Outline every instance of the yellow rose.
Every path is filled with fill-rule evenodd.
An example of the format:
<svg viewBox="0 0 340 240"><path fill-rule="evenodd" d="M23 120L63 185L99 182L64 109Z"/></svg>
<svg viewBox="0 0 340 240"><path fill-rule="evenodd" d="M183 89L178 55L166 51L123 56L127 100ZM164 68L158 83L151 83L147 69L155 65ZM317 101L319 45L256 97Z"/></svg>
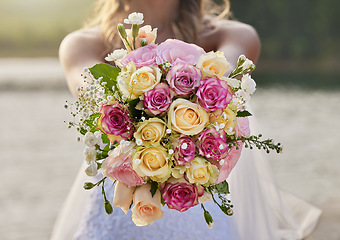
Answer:
<svg viewBox="0 0 340 240"><path fill-rule="evenodd" d="M223 78L222 77L228 70L230 66L225 57L223 52L218 51L216 52L211 51L205 54L201 55L196 66L202 71L203 75L203 77L211 77L215 76L219 78Z"/></svg>
<svg viewBox="0 0 340 240"><path fill-rule="evenodd" d="M183 99L176 99L170 106L168 114L169 123L174 131L188 135L194 135L200 133L204 128L208 122L208 115L203 108L199 108L198 105L187 100Z"/></svg>
<svg viewBox="0 0 340 240"><path fill-rule="evenodd" d="M210 123L212 123L214 127L215 125L216 127L216 123L219 128L224 129L225 132L229 135L231 135L235 133L234 131L236 126L236 113L233 111L228 107L225 109L220 109L213 112L210 116Z"/></svg>
<svg viewBox="0 0 340 240"><path fill-rule="evenodd" d="M144 144L150 142L155 143L159 143L161 139L164 135L166 128L165 122L158 118L151 118L147 120L142 122L141 122L137 130L134 134L135 139L137 144L140 145L139 142L141 142Z"/></svg>
<svg viewBox="0 0 340 240"><path fill-rule="evenodd" d="M154 44L157 36L157 28L153 29L152 28L150 25L145 25L139 29L138 35L135 40L135 45L136 49L140 47L141 47L141 41L143 40L147 42L147 44ZM132 33L131 29L126 29L127 36L130 46L133 46L133 40ZM127 50L132 51L127 45L125 41L123 41L125 46Z"/></svg>
<svg viewBox="0 0 340 240"><path fill-rule="evenodd" d="M198 156L191 161L191 167L187 169L186 174L187 177L190 183L197 183L203 185L205 184L208 185L215 183L218 175L218 168L214 165L213 165L205 159L202 157Z"/></svg>
<svg viewBox="0 0 340 240"><path fill-rule="evenodd" d="M133 199L133 192L135 191L135 187L129 187L123 183L118 181L115 186L114 198L113 199L112 205L115 207L119 207L123 210L126 215L128 211Z"/></svg>
<svg viewBox="0 0 340 240"><path fill-rule="evenodd" d="M143 67L136 69L135 63L131 62L119 73L117 78L118 86L122 94L123 99L130 100L136 99L144 93L151 89L160 82L161 76L161 70L157 67Z"/></svg>
<svg viewBox="0 0 340 240"><path fill-rule="evenodd" d="M139 176L145 177L149 177L153 180L158 182L162 182L166 181L169 177L171 173L171 167L167 151L165 148L159 145L160 146L152 146L143 148L135 153L133 159L133 168Z"/></svg>
<svg viewBox="0 0 340 240"><path fill-rule="evenodd" d="M131 210L132 212L132 220L136 226L144 226L152 223L162 218L164 213L161 209L161 197L160 192L157 188L155 195L152 197L150 190L152 185L148 184L144 184L136 189L133 199L133 203L134 205Z"/></svg>

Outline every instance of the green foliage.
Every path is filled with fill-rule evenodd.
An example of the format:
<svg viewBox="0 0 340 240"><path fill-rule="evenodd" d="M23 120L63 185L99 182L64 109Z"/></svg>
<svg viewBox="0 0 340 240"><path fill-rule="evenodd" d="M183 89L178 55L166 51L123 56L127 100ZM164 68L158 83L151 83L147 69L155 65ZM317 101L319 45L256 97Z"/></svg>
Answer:
<svg viewBox="0 0 340 240"><path fill-rule="evenodd" d="M151 181L151 189L150 190L152 197L154 196L158 188L158 182L154 181Z"/></svg>
<svg viewBox="0 0 340 240"><path fill-rule="evenodd" d="M237 117L246 117L251 116L253 115L249 112L245 110L243 111L238 111L237 113Z"/></svg>
<svg viewBox="0 0 340 240"><path fill-rule="evenodd" d="M110 65L105 63L100 63L102 64L97 64L90 68L89 69L92 75L97 79L102 78L101 83L106 83L106 88L112 91L112 87L115 87L113 88L117 89L117 81L116 79L120 71L120 68L113 66Z"/></svg>
<svg viewBox="0 0 340 240"><path fill-rule="evenodd" d="M218 192L222 194L230 194L228 182L226 181L224 181L220 183L213 186L212 187Z"/></svg>

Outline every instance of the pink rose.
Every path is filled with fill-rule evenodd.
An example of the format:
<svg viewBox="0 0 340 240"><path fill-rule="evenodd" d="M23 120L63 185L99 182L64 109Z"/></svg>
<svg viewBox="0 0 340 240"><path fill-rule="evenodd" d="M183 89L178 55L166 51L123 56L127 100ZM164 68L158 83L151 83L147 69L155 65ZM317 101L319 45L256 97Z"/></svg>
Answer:
<svg viewBox="0 0 340 240"><path fill-rule="evenodd" d="M206 158L214 160L218 160L224 157L228 149L228 144L226 143L227 139L226 138L226 134L224 130L219 130L218 132L215 128L211 128L207 130L203 132L202 132L198 138L197 145L198 143L199 154L206 157Z"/></svg>
<svg viewBox="0 0 340 240"><path fill-rule="evenodd" d="M232 95L230 91L229 92L229 87L226 81L218 79L219 78L213 77L211 78L206 78L203 80L203 84L199 87L196 93L197 97L197 100L200 106L201 106L207 111L214 111L218 109L225 109L229 103L232 99Z"/></svg>
<svg viewBox="0 0 340 240"><path fill-rule="evenodd" d="M181 60L177 59L174 63L172 68L168 73L166 77L166 79L171 89L177 93L179 95L188 95L192 93L200 84L200 80L202 79L202 74L200 70L192 65L185 62Z"/></svg>
<svg viewBox="0 0 340 240"><path fill-rule="evenodd" d="M130 142L124 142L114 149L110 151L108 156L103 163L102 167L103 171L103 175L114 181L116 180L121 182L125 184L130 187L144 184L143 183L143 178L138 175L132 168L132 154L134 150L135 144Z"/></svg>
<svg viewBox="0 0 340 240"><path fill-rule="evenodd" d="M185 135L182 134L178 139L176 143L177 145L174 150L174 155L173 155L176 161L177 165L183 165L188 162L195 158L196 147L194 142L189 136Z"/></svg>
<svg viewBox="0 0 340 240"><path fill-rule="evenodd" d="M129 116L129 112L127 108L123 105L119 103L115 103L111 105L103 105L100 111L101 116L98 122L98 127L105 133L106 133L111 142L117 141L119 142L124 139L126 140L131 138L134 132L134 127L132 122Z"/></svg>
<svg viewBox="0 0 340 240"><path fill-rule="evenodd" d="M144 93L144 106L151 114L155 116L159 115L167 110L171 103L171 98L172 100L173 95L170 90L169 86L165 83L159 83L152 89Z"/></svg>
<svg viewBox="0 0 340 240"><path fill-rule="evenodd" d="M141 47L127 54L121 61L121 65L124 67L130 62L134 62L135 66L138 67L156 65L156 45L152 44Z"/></svg>
<svg viewBox="0 0 340 240"><path fill-rule="evenodd" d="M218 176L215 184L222 182L227 179L230 173L237 163L240 157L242 150L242 143L240 140L238 143L238 149L237 151L236 146L234 146L230 149L229 150L226 157L224 159L220 160L218 164L216 164L219 169L219 174Z"/></svg>
<svg viewBox="0 0 340 240"><path fill-rule="evenodd" d="M162 184L161 188L163 197L165 202L170 209L175 209L181 212L185 211L190 208L198 204L198 197L202 196L204 192L204 188L199 185L188 183L184 178L178 179L171 178L163 184Z"/></svg>
<svg viewBox="0 0 340 240"><path fill-rule="evenodd" d="M200 47L194 44L189 44L179 40L173 39L168 39L168 40L160 44L157 48L157 54L156 61L158 65L159 65L166 62L173 63L178 59L182 60L193 65L197 63L200 56L206 52Z"/></svg>
<svg viewBox="0 0 340 240"><path fill-rule="evenodd" d="M250 135L249 121L248 117L237 117L236 135L236 137L249 137Z"/></svg>

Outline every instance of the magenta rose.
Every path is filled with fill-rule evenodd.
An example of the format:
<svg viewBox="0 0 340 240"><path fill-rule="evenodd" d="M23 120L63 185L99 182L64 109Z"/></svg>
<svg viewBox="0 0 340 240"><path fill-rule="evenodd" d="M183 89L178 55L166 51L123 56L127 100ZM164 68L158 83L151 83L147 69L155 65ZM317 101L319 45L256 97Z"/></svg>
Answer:
<svg viewBox="0 0 340 240"><path fill-rule="evenodd" d="M98 127L105 133L106 133L111 142L117 141L126 140L131 138L134 132L134 127L132 121L129 116L129 112L127 107L120 103L116 103L111 105L103 105L100 111L101 116L98 122Z"/></svg>
<svg viewBox="0 0 340 240"><path fill-rule="evenodd" d="M177 59L174 63L172 68L168 73L166 77L166 79L171 89L179 95L189 95L200 85L200 81L202 78L202 74L200 70L192 65L185 62L181 60Z"/></svg>
<svg viewBox="0 0 340 240"><path fill-rule="evenodd" d="M197 97L197 100L200 106L204 108L207 111L214 111L218 109L225 109L229 103L232 99L232 94L229 90L229 87L226 81L222 80L219 79L215 77L210 77L212 78L205 78L196 93Z"/></svg>
<svg viewBox="0 0 340 240"><path fill-rule="evenodd" d="M177 165L183 165L188 162L195 158L196 147L194 142L189 136L185 135L182 134L178 139L176 143L177 145L174 150L174 155L173 155L176 161Z"/></svg>
<svg viewBox="0 0 340 240"><path fill-rule="evenodd" d="M172 64L177 60L175 59L179 59L187 63L194 65L197 63L200 56L206 52L200 47L194 44L185 43L185 42L178 40L174 39L170 39L158 45L158 46L156 50L157 54L156 61L158 65L162 64L163 63L168 62Z"/></svg>
<svg viewBox="0 0 340 240"><path fill-rule="evenodd" d="M152 115L156 116L161 114L167 110L171 103L171 102L173 95L170 90L169 86L165 83L159 83L152 89L144 93L144 106L151 114Z"/></svg>
<svg viewBox="0 0 340 240"><path fill-rule="evenodd" d="M110 151L108 156L103 163L102 167L103 171L103 175L114 181L116 180L121 182L125 184L130 187L144 184L143 183L143 178L138 175L133 169L132 164L132 154L134 150L135 144L130 142L124 142L114 149Z"/></svg>
<svg viewBox="0 0 340 240"><path fill-rule="evenodd" d="M219 174L216 181L216 184L222 182L227 179L230 173L237 163L241 155L242 149L242 143L240 140L238 143L238 151L234 145L231 149L228 150L227 155L226 157L219 161L218 165L217 163L216 165L219 169Z"/></svg>
<svg viewBox="0 0 340 240"><path fill-rule="evenodd" d="M156 65L156 45L152 44L141 47L129 53L122 59L121 63L124 67L130 62L134 62L137 68L138 67Z"/></svg>
<svg viewBox="0 0 340 240"><path fill-rule="evenodd" d="M165 202L170 209L175 209L181 212L185 211L190 208L198 204L198 197L202 196L204 192L204 188L200 185L192 184L188 182L183 178L179 179L170 178L170 179L161 185L162 195Z"/></svg>
<svg viewBox="0 0 340 240"><path fill-rule="evenodd" d="M216 160L223 158L228 150L228 144L226 143L227 139L226 138L226 134L224 130L219 130L218 132L215 128L211 128L201 133L197 140L198 149L200 155L204 156L209 159Z"/></svg>
<svg viewBox="0 0 340 240"><path fill-rule="evenodd" d="M249 121L248 117L237 117L236 135L236 137L249 137L250 135Z"/></svg>

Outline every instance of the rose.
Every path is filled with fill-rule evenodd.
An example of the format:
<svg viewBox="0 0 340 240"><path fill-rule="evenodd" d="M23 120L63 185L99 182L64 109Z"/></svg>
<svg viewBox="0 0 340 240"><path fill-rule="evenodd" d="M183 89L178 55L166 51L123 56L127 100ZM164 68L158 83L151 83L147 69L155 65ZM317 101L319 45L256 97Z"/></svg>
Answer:
<svg viewBox="0 0 340 240"><path fill-rule="evenodd" d="M193 159L189 168L187 168L186 172L186 176L188 179L190 183L196 183L202 185L209 185L215 182L217 178L218 174L218 168L214 165L213 165L201 156L198 156Z"/></svg>
<svg viewBox="0 0 340 240"><path fill-rule="evenodd" d="M135 39L135 49L142 47L142 41L147 44L155 44L155 40L157 36L157 29L151 29L153 28L149 25L145 25L139 29L137 37ZM131 51L133 50L129 47L132 46L133 46L133 42L132 29L126 29L127 39L129 43L129 45L126 44L125 40L123 40L123 42L127 50Z"/></svg>
<svg viewBox="0 0 340 240"><path fill-rule="evenodd" d="M121 61L121 65L124 67L130 62L134 62L135 66L138 67L148 66L155 65L156 63L156 45L152 44L151 44L140 48L139 48L127 54Z"/></svg>
<svg viewBox="0 0 340 240"><path fill-rule="evenodd" d="M136 99L144 93L153 88L160 82L161 76L161 70L157 67L143 67L137 70L133 62L130 62L119 74L117 78L118 86L121 92L124 99L129 100Z"/></svg>
<svg viewBox="0 0 340 240"><path fill-rule="evenodd" d="M189 95L199 86L202 75L200 70L192 65L178 59L174 62L172 69L167 73L166 79L171 89L177 93L179 95Z"/></svg>
<svg viewBox="0 0 340 240"><path fill-rule="evenodd" d="M102 165L103 175L114 181L117 180L125 184L130 187L139 185L143 184L143 178L138 175L132 168L132 154L135 148L135 144L130 142L124 142L117 147L113 150L108 153L109 156L105 159Z"/></svg>
<svg viewBox="0 0 340 240"><path fill-rule="evenodd" d="M167 152L165 148L159 145L160 146L156 146L146 147L142 148L134 154L133 160L133 168L137 173L139 175L143 177L150 177L153 181L162 182L166 181L169 177L171 172L171 167Z"/></svg>
<svg viewBox="0 0 340 240"><path fill-rule="evenodd" d="M158 118L151 118L142 122L141 122L137 130L134 134L137 144L140 142L145 144L146 143L159 143L162 137L164 136L166 127L165 123L160 119Z"/></svg>
<svg viewBox="0 0 340 240"><path fill-rule="evenodd" d="M198 186L195 184L188 183L184 178L178 179L171 178L163 184L161 184L161 189L163 193L162 195L165 202L170 209L175 209L181 212L183 212L194 206L198 204L198 197L203 196L204 189L202 186Z"/></svg>
<svg viewBox="0 0 340 240"><path fill-rule="evenodd" d="M98 121L98 126L100 130L107 134L108 137L112 143L116 141L120 142L122 139L126 140L131 138L134 132L134 127L132 121L129 116L129 112L127 108L123 105L119 103L115 103L111 105L103 105L100 111L101 115Z"/></svg>
<svg viewBox="0 0 340 240"><path fill-rule="evenodd" d="M169 87L166 83L159 83L152 89L144 93L144 104L145 110L148 114L156 116L161 114L167 110L171 103L171 102L173 95Z"/></svg>
<svg viewBox="0 0 340 240"><path fill-rule="evenodd" d="M199 148L199 154L206 157L210 159L216 160L220 159L224 157L228 149L228 145L226 142L226 133L222 130L217 131L215 128L211 128L201 133L197 140L198 150Z"/></svg>
<svg viewBox="0 0 340 240"><path fill-rule="evenodd" d="M174 131L187 135L194 135L200 133L204 128L208 122L208 115L202 108L198 108L198 105L187 100L183 99L176 99L170 106L168 113L168 117L169 123Z"/></svg>
<svg viewBox="0 0 340 240"><path fill-rule="evenodd" d="M249 137L250 135L249 121L248 117L237 117L237 121L236 134L237 137Z"/></svg>
<svg viewBox="0 0 340 240"><path fill-rule="evenodd" d="M185 135L182 134L178 139L176 143L175 144L176 146L174 150L174 154L173 156L176 161L176 164L180 165L184 165L184 164L189 162L193 159L195 158L196 147L194 142L189 136Z"/></svg>
<svg viewBox="0 0 340 240"><path fill-rule="evenodd" d="M161 219L163 216L163 212L161 209L161 198L160 191L157 189L153 197L150 192L151 184L144 184L136 189L134 194L133 201L134 206L131 208L132 214L132 220L136 226L143 226L151 224L157 220Z"/></svg>
<svg viewBox="0 0 340 240"><path fill-rule="evenodd" d="M242 142L240 141L238 141L238 148L237 146L233 146L232 148L228 150L227 155L225 158L219 161L219 165L218 163L217 166L219 169L219 174L216 181L216 184L222 182L227 179L230 173L237 163L241 155L242 149Z"/></svg>
<svg viewBox="0 0 340 240"><path fill-rule="evenodd" d="M130 187L121 182L118 181L115 186L114 197L112 203L113 206L115 207L119 207L123 210L126 215L130 207L133 199L133 192L135 191L135 187Z"/></svg>
<svg viewBox="0 0 340 240"><path fill-rule="evenodd" d="M235 134L234 133L234 132L236 125L236 113L233 111L228 107L225 109L219 109L213 112L210 116L210 123L212 123L215 127L216 128L224 129L225 132L229 135Z"/></svg>
<svg viewBox="0 0 340 240"><path fill-rule="evenodd" d="M204 54L205 52L202 48L194 44L189 44L179 40L173 39L169 39L157 46L157 56L156 61L158 65L159 65L166 62L173 63L178 59L190 64L195 65L199 59L200 55Z"/></svg>
<svg viewBox="0 0 340 240"><path fill-rule="evenodd" d="M200 68L203 74L203 77L207 77L205 76L211 77L215 76L219 78L223 78L222 77L228 70L230 66L225 57L223 52L218 51L214 53L215 52L211 52L201 55L198 61L197 66L199 68Z"/></svg>
<svg viewBox="0 0 340 240"><path fill-rule="evenodd" d="M210 78L206 78L203 80L203 84L199 87L196 93L197 97L197 100L200 106L201 106L207 111L214 111L218 109L222 109L226 108L228 104L232 99L232 95L229 89L227 82L214 77Z"/></svg>

